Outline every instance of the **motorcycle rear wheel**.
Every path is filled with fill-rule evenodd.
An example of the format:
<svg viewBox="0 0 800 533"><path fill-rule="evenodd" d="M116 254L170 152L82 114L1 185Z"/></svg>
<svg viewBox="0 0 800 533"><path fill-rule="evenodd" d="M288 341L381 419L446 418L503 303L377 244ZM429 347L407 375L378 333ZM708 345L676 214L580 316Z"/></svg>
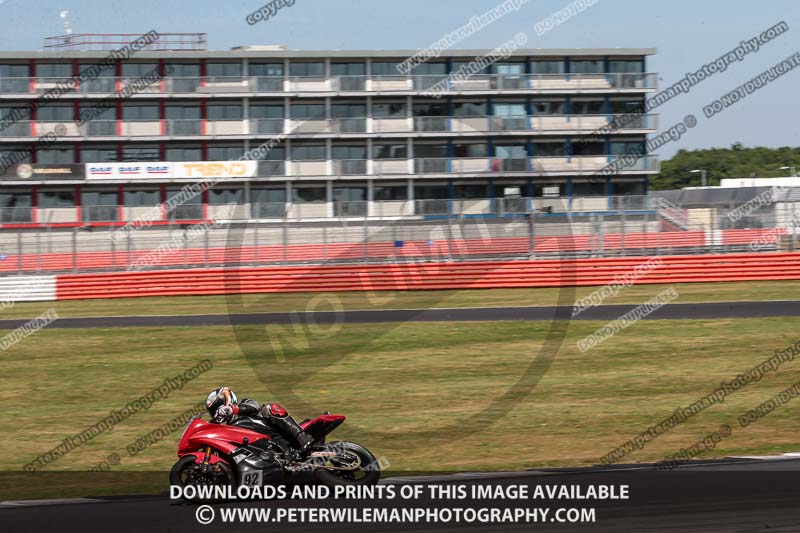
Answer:
<svg viewBox="0 0 800 533"><path fill-rule="evenodd" d="M377 483L380 478L380 466L378 461L372 453L362 446L352 442L342 441L336 441L326 444L331 448L358 456L360 460L360 466L355 470L330 470L322 468L316 470L315 474L318 480L323 484L330 487L338 485L373 485Z"/></svg>

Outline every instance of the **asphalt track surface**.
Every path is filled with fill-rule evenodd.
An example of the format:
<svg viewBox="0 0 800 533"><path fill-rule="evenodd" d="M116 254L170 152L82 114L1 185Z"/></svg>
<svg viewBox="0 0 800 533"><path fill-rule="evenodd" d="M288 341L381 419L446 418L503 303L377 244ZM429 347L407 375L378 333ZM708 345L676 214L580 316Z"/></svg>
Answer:
<svg viewBox="0 0 800 533"><path fill-rule="evenodd" d="M155 315L61 318L48 325L49 328L88 328L208 326L309 323L323 324L338 323L386 323L419 322L490 321L615 320L635 309L637 305L604 305L587 309L572 318L572 307L558 306L524 307L460 308L376 310L359 310L332 312L304 312L256 313L204 315ZM667 304L642 318L651 320L720 319L800 316L800 301L782 301ZM25 324L29 319L0 320L0 329L15 329Z"/></svg>
<svg viewBox="0 0 800 533"><path fill-rule="evenodd" d="M430 508L435 506L480 508L479 506L501 508L505 505L524 508L549 507L552 516L558 507L596 508L595 522L587 524L533 523L493 525L481 524L459 525L451 523L418 524L310 524L306 522L289 524L222 523L219 509L235 507L275 509L280 507L309 508L374 507L375 501L357 503L339 500L274 500L213 505L216 515L212 525L200 525L196 519L197 506L160 496L132 498L111 498L68 502L48 501L29 505L7 502L0 505L0 530L12 532L168 532L177 533L201 531L228 533L243 531L377 531L381 532L410 531L551 531L648 532L779 533L800 531L800 487L796 480L800 473L800 453L793 457L699 461L668 471L654 471L651 465L635 465L605 468L539 470L507 474L459 474L436 477L389 479L387 483L453 485L532 486L539 485L629 485L630 499L603 502L576 500L543 501L530 499L506 503L501 500L433 502L429 497L394 505Z"/></svg>

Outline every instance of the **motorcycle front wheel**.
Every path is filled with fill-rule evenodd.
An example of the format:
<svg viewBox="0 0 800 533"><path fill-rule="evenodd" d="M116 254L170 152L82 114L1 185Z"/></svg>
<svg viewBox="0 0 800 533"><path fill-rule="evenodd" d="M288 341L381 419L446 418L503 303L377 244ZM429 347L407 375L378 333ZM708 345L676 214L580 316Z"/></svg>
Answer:
<svg viewBox="0 0 800 533"><path fill-rule="evenodd" d="M197 487L231 486L235 486L235 475L229 466L221 460L215 464L206 466L196 463L195 455L188 455L178 460L173 466L170 472L170 485L186 487L190 485ZM225 498L204 498L199 496L194 498L187 498L189 501L203 503L220 501Z"/></svg>
<svg viewBox="0 0 800 533"><path fill-rule="evenodd" d="M328 461L330 468L320 468L315 471L316 478L326 486L345 485L355 484L360 485L375 485L380 478L380 466L378 461L372 453L362 446L352 442L342 441L336 441L326 444L326 448L337 452L336 456L331 457ZM358 463L354 468L353 462Z"/></svg>

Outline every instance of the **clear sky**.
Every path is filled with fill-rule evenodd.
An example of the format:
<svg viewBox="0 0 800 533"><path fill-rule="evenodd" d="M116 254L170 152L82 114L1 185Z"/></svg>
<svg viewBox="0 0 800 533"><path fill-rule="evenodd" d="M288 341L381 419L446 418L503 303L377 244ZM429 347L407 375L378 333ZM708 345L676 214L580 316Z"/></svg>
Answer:
<svg viewBox="0 0 800 533"><path fill-rule="evenodd" d="M458 46L465 48L495 48L522 30L529 35L529 48L656 47L659 52L649 60L648 70L659 74L661 89L674 82L769 27L782 20L789 24L790 31L729 68L658 109L663 130L692 113L700 122L681 139L658 150L662 157L669 157L679 148L726 147L737 141L749 146L800 146L800 116L797 103L800 68L779 79L712 119L704 119L702 107L800 49L800 3L796 0L672 0L659 2L638 0L599 0L590 8L543 35L537 37L533 25L553 12L570 4L572 0L530 0L520 10L479 31ZM298 0L267 21L249 26L244 17L267 2L258 0L0 0L0 18L4 23L0 41L1 50L41 50L44 37L64 33L59 11L68 8L75 33L144 33L152 29L162 32L207 32L210 49L224 49L243 44L282 44L294 49L406 49L423 48L497 4L502 0Z"/></svg>

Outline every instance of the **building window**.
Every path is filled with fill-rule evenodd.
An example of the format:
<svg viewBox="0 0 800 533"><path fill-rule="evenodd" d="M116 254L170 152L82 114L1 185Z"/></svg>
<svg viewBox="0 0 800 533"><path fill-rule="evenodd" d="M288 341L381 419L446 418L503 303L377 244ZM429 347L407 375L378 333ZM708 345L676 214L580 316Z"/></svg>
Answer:
<svg viewBox="0 0 800 533"><path fill-rule="evenodd" d="M408 199L408 187L405 185L376 185L373 189L373 199L376 201L403 201Z"/></svg>
<svg viewBox="0 0 800 533"><path fill-rule="evenodd" d="M414 197L418 200L427 200L448 199L449 197L448 187L444 185L416 185L414 191Z"/></svg>
<svg viewBox="0 0 800 533"><path fill-rule="evenodd" d="M463 143L463 144L454 144L454 156L460 158L473 158L488 157L488 145L485 143Z"/></svg>
<svg viewBox="0 0 800 533"><path fill-rule="evenodd" d="M169 66L172 67L171 77L180 78L199 78L200 74L200 64L174 63Z"/></svg>
<svg viewBox="0 0 800 533"><path fill-rule="evenodd" d="M159 107L155 105L127 105L122 107L122 118L126 121L149 121L153 122L159 120Z"/></svg>
<svg viewBox="0 0 800 533"><path fill-rule="evenodd" d="M50 121L64 122L73 120L73 108L70 106L42 106L37 109L36 119L43 122Z"/></svg>
<svg viewBox="0 0 800 533"><path fill-rule="evenodd" d="M322 104L291 104L291 119L325 119L325 106Z"/></svg>
<svg viewBox="0 0 800 533"><path fill-rule="evenodd" d="M291 147L291 161L322 161L326 160L326 151L324 145L295 145Z"/></svg>
<svg viewBox="0 0 800 533"><path fill-rule="evenodd" d="M610 151L612 156L635 155L644 155L646 152L646 147L644 141L631 141L627 142L610 142Z"/></svg>
<svg viewBox="0 0 800 533"><path fill-rule="evenodd" d="M166 161L174 162L187 161L202 161L202 149L199 147L168 147L166 151Z"/></svg>
<svg viewBox="0 0 800 533"><path fill-rule="evenodd" d="M244 149L242 145L237 146L208 146L208 161L227 161L239 159L244 153Z"/></svg>
<svg viewBox="0 0 800 533"><path fill-rule="evenodd" d="M251 201L255 203L286 203L286 188L255 188L251 190Z"/></svg>
<svg viewBox="0 0 800 533"><path fill-rule="evenodd" d="M531 61L531 74L552 75L559 75L565 73L565 64L563 60L545 60L541 61Z"/></svg>
<svg viewBox="0 0 800 533"><path fill-rule="evenodd" d="M30 72L27 64L0 64L0 78L27 78ZM70 68L68 73L65 77L71 79L71 65L67 64Z"/></svg>
<svg viewBox="0 0 800 533"><path fill-rule="evenodd" d="M380 145L373 145L373 159L407 159L407 144L382 144Z"/></svg>
<svg viewBox="0 0 800 533"><path fill-rule="evenodd" d="M429 159L440 158L448 158L448 146L445 144L436 145L428 144L414 144L414 158L421 158Z"/></svg>
<svg viewBox="0 0 800 533"><path fill-rule="evenodd" d="M482 199L488 197L488 185L484 184L480 185L466 184L460 184L453 187L453 195L455 199Z"/></svg>
<svg viewBox="0 0 800 533"><path fill-rule="evenodd" d="M36 63L36 70L37 78L42 78L59 79L63 80L72 78L72 64L68 63Z"/></svg>
<svg viewBox="0 0 800 533"><path fill-rule="evenodd" d="M609 71L612 73L644 73L644 62L639 60L629 61L631 60L613 60L609 62Z"/></svg>
<svg viewBox="0 0 800 533"><path fill-rule="evenodd" d="M403 118L407 117L407 108L405 103L373 103L372 110L373 117L378 118Z"/></svg>
<svg viewBox="0 0 800 533"><path fill-rule="evenodd" d="M494 105L494 115L500 117L522 117L526 116L526 104L523 102L499 102Z"/></svg>
<svg viewBox="0 0 800 533"><path fill-rule="evenodd" d="M558 142L550 142L534 143L534 153L536 157L565 157L567 154L566 147L566 143L562 141Z"/></svg>
<svg viewBox="0 0 800 533"><path fill-rule="evenodd" d="M139 78L158 71L158 64L154 63L134 63L126 62L122 64L122 76L129 78Z"/></svg>
<svg viewBox="0 0 800 533"><path fill-rule="evenodd" d="M207 111L207 118L210 120L243 120L243 106L235 104L220 105L217 104L208 106Z"/></svg>
<svg viewBox="0 0 800 533"><path fill-rule="evenodd" d="M290 76L297 77L325 77L325 64L321 62L291 62L289 70Z"/></svg>
<svg viewBox="0 0 800 533"><path fill-rule="evenodd" d="M331 63L330 67L332 76L361 76L365 75L366 67L365 63Z"/></svg>
<svg viewBox="0 0 800 533"><path fill-rule="evenodd" d="M25 162L29 164L32 160L32 151L29 146L21 147L10 147L0 150L0 161L5 166L12 166L16 164Z"/></svg>
<svg viewBox="0 0 800 533"><path fill-rule="evenodd" d="M112 162L116 162L118 159L118 153L116 147L89 147L83 146L80 151L80 158L82 163Z"/></svg>
<svg viewBox="0 0 800 533"><path fill-rule="evenodd" d="M507 76L514 76L523 75L525 72L525 63L496 63L494 66L494 70L496 74Z"/></svg>
<svg viewBox="0 0 800 533"><path fill-rule="evenodd" d="M158 190L135 189L131 190L126 189L124 192L124 205L127 207L151 207L159 205L160 201L160 191Z"/></svg>
<svg viewBox="0 0 800 533"><path fill-rule="evenodd" d="M218 63L207 63L206 72L208 77L222 77L241 78L242 74L242 64L240 63L226 62Z"/></svg>
<svg viewBox="0 0 800 533"><path fill-rule="evenodd" d="M158 145L148 145L140 146L124 144L123 146L122 159L123 162L158 161L162 160L160 156L160 151Z"/></svg>
<svg viewBox="0 0 800 533"><path fill-rule="evenodd" d="M259 104L257 105L252 105L249 109L249 115L251 119L284 119L284 110L283 106L277 105L263 105Z"/></svg>
<svg viewBox="0 0 800 533"><path fill-rule="evenodd" d="M243 204L243 195L244 191L241 189L219 189L213 188L209 190L209 196L208 201L210 205Z"/></svg>
<svg viewBox="0 0 800 533"><path fill-rule="evenodd" d="M91 121L116 121L116 111L115 107L100 107L88 102L82 102L79 104L81 113L86 112L87 118L91 118ZM106 126L112 129L106 130L110 133L103 132L98 134L116 135L116 130L114 126ZM92 135L97 130L91 129L89 135ZM82 113L80 116L84 116Z"/></svg>
<svg viewBox="0 0 800 533"><path fill-rule="evenodd" d="M405 76L398 68L399 62L373 62L371 65L371 74L375 76Z"/></svg>
<svg viewBox="0 0 800 533"><path fill-rule="evenodd" d="M443 76L447 75L447 63L424 62L413 67L412 71L413 75L430 75Z"/></svg>
<svg viewBox="0 0 800 533"><path fill-rule="evenodd" d="M643 114L645 109L644 101L617 101L611 100L610 105L612 114Z"/></svg>
<svg viewBox="0 0 800 533"><path fill-rule="evenodd" d="M263 77L283 77L283 63L248 63L248 71L250 76Z"/></svg>
<svg viewBox="0 0 800 533"><path fill-rule="evenodd" d="M532 103L532 110L534 115L565 115L565 101L536 101Z"/></svg>
<svg viewBox="0 0 800 533"><path fill-rule="evenodd" d="M337 202L363 202L367 200L367 187L354 187L338 186L333 188L333 200Z"/></svg>
<svg viewBox="0 0 800 533"><path fill-rule="evenodd" d="M200 106L194 105L180 106L174 105L166 106L166 118L170 120L201 120L201 110Z"/></svg>
<svg viewBox="0 0 800 533"><path fill-rule="evenodd" d="M594 101L588 101L574 100L571 104L571 113L577 115L601 115L605 113L605 106L604 101L600 100Z"/></svg>
<svg viewBox="0 0 800 533"><path fill-rule="evenodd" d="M6 209L17 208L30 208L32 204L32 194L27 192L25 193L0 193L0 208Z"/></svg>
<svg viewBox="0 0 800 533"><path fill-rule="evenodd" d="M43 209L52 208L75 208L75 197L73 191L39 191L38 196L38 207Z"/></svg>
<svg viewBox="0 0 800 533"><path fill-rule="evenodd" d="M603 74L605 69L605 64L603 60L576 60L571 63L571 72L578 74Z"/></svg>
<svg viewBox="0 0 800 533"><path fill-rule="evenodd" d="M292 187L291 191L292 193L292 203L322 203L327 201L327 192L325 187Z"/></svg>
<svg viewBox="0 0 800 533"><path fill-rule="evenodd" d="M446 103L417 103L413 105L413 115L416 117L439 116L447 116L448 111Z"/></svg>
<svg viewBox="0 0 800 533"><path fill-rule="evenodd" d="M334 160L367 160L367 150L366 146L338 146L334 145L332 149L332 156Z"/></svg>
<svg viewBox="0 0 800 533"><path fill-rule="evenodd" d="M453 106L453 116L462 117L483 117L487 115L487 106L486 102L456 102Z"/></svg>
<svg viewBox="0 0 800 533"><path fill-rule="evenodd" d="M82 206L88 207L91 206L117 206L118 198L118 193L114 191L83 191L81 194L81 200Z"/></svg>
<svg viewBox="0 0 800 533"><path fill-rule="evenodd" d="M366 116L366 104L336 104L331 106L331 116L334 118L362 118Z"/></svg>
<svg viewBox="0 0 800 533"><path fill-rule="evenodd" d="M605 183L603 182L573 182L572 191L573 197L584 196L606 196Z"/></svg>
<svg viewBox="0 0 800 533"><path fill-rule="evenodd" d="M573 144L573 156L605 156L605 143L599 142L578 142Z"/></svg>
<svg viewBox="0 0 800 533"><path fill-rule="evenodd" d="M74 149L50 149L46 150L37 150L37 162L41 164L70 164L74 163Z"/></svg>

